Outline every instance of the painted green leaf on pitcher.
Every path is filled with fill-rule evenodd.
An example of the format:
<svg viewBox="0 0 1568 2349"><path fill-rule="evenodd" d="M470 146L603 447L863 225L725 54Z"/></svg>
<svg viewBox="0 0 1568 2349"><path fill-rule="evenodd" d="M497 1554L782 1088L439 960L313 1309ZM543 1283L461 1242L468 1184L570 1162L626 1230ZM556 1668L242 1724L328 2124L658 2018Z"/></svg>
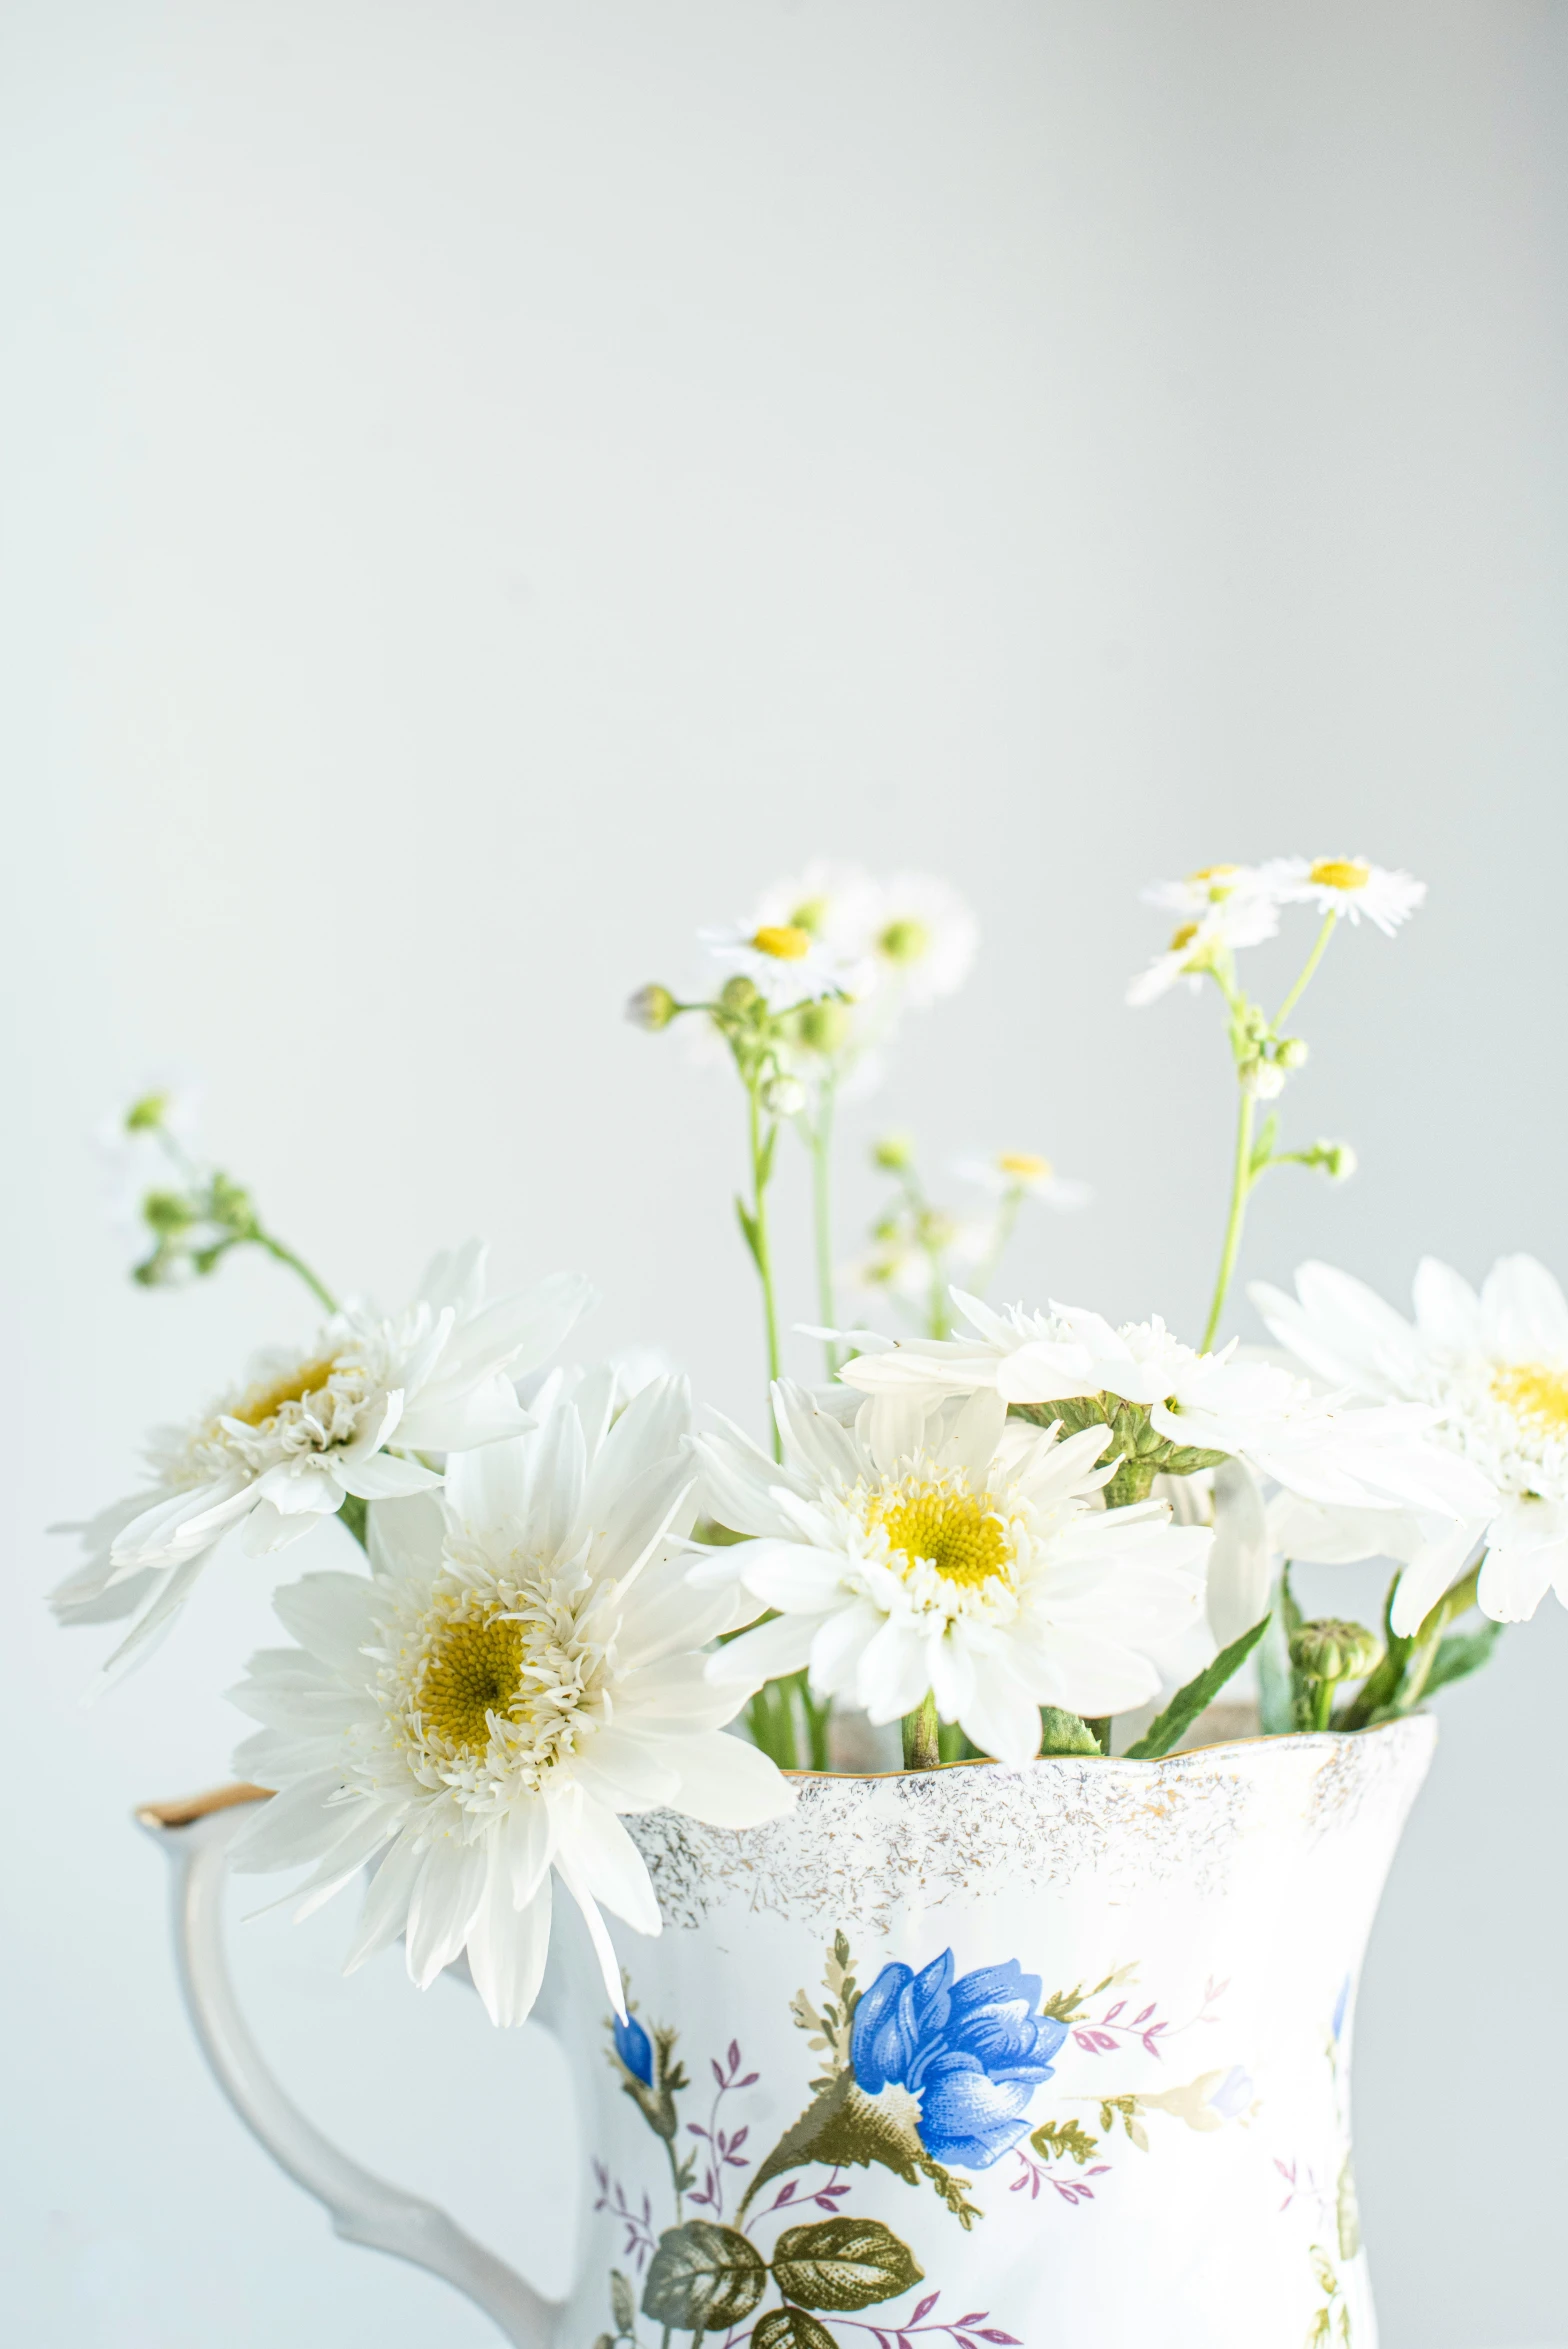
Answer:
<svg viewBox="0 0 1568 2349"><path fill-rule="evenodd" d="M815 2309L854 2311L895 2296L923 2280L923 2272L906 2246L882 2222L868 2218L840 2217L786 2230L779 2239L772 2266L779 2289L789 2299Z"/></svg>
<svg viewBox="0 0 1568 2349"><path fill-rule="evenodd" d="M761 2298L768 2272L757 2249L736 2229L696 2219L664 2233L653 2256L643 2297L643 2313L675 2331L702 2332L728 2326L746 2317Z"/></svg>

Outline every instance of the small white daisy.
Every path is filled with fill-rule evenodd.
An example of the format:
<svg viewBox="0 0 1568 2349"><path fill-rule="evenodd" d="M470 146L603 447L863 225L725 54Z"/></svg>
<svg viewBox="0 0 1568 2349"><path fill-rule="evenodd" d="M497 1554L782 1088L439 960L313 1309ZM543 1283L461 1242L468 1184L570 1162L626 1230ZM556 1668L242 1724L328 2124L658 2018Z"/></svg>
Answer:
<svg viewBox="0 0 1568 2349"><path fill-rule="evenodd" d="M1266 902L1274 895L1258 867L1230 864L1220 864L1196 870L1179 880L1152 883L1140 893L1143 902L1175 913L1189 920L1199 920L1217 906Z"/></svg>
<svg viewBox="0 0 1568 2349"><path fill-rule="evenodd" d="M366 1502L413 1493L440 1484L442 1471L420 1456L488 1445L531 1424L511 1381L556 1349L594 1294L581 1275L556 1275L521 1294L484 1304L484 1249L473 1242L432 1262L417 1300L398 1318L384 1321L355 1306L333 1315L307 1349L258 1356L247 1381L191 1425L156 1431L149 1447L153 1485L80 1528L89 1554L83 1566L56 1589L51 1604L64 1623L97 1623L144 1610L104 1670L117 1671L167 1627L221 1539L243 1525L245 1546L253 1556L282 1548L353 1497Z"/></svg>
<svg viewBox="0 0 1568 2349"><path fill-rule="evenodd" d="M1360 858L1307 860L1299 857L1272 860L1260 869L1263 885L1279 903L1309 903L1324 914L1337 913L1357 924L1363 916L1389 936L1424 902L1427 885L1404 872L1384 869Z"/></svg>
<svg viewBox="0 0 1568 2349"><path fill-rule="evenodd" d="M409 1974L422 1989L466 1949L474 1981L494 2022L521 2023L536 1999L550 1936L552 1871L583 1912L614 2008L625 2016L621 1972L600 1907L650 1935L662 1925L647 1867L617 1814L665 1807L725 1827L745 1827L788 1810L793 1792L763 1753L721 1732L742 1698L706 1679L704 1646L737 1619L735 1593L692 1586L686 1545L697 1481L684 1382L667 1378L643 1389L621 1412L609 1369L575 1380L556 1376L541 1396L535 1429L449 1461L442 1509L423 1499L372 1512L372 1575L314 1574L278 1593L277 1612L297 1646L258 1654L234 1700L264 1727L238 1750L236 1768L278 1792L236 1844L236 1864L255 1872L313 1863L299 1914L319 1906L380 1854L347 1968L404 1934Z"/></svg>
<svg viewBox="0 0 1568 2349"><path fill-rule="evenodd" d="M1086 1205L1093 1194L1087 1184L1058 1174L1050 1160L1036 1154L1009 1150L983 1158L966 1159L954 1165L957 1176L998 1198L1021 1196L1066 1212Z"/></svg>
<svg viewBox="0 0 1568 2349"><path fill-rule="evenodd" d="M1251 892L1226 896L1179 924L1165 950L1129 983L1125 997L1130 1006L1141 1007L1151 1003L1184 978L1194 992L1201 987L1203 976L1219 958L1271 938L1279 928L1276 902L1268 895Z"/></svg>
<svg viewBox="0 0 1568 2349"><path fill-rule="evenodd" d="M876 1725L908 1716L932 1692L939 1713L995 1758L1019 1763L1039 1751L1042 1703L1097 1717L1138 1706L1157 1694L1161 1675L1151 1656L1200 1618L1208 1529L1172 1527L1163 1503L1108 1511L1089 1505L1112 1471L1094 1466L1110 1435L1101 1427L1067 1439L1009 1418L994 1391L934 1406L909 1395L879 1396L861 1405L851 1426L806 1391L783 1383L773 1390L784 1455L782 1466L737 1435L701 1437L709 1508L723 1523L752 1538L710 1555L693 1578L745 1585L755 1603L778 1614L723 1646L707 1665L713 1682L750 1693L769 1679L807 1667L814 1692L859 1706Z"/></svg>
<svg viewBox="0 0 1568 2349"><path fill-rule="evenodd" d="M895 991L900 1002L918 1009L956 991L969 975L978 949L979 927L967 902L946 882L920 874L901 874L878 886L878 901L863 944L883 984Z"/></svg>
<svg viewBox="0 0 1568 2349"><path fill-rule="evenodd" d="M751 980L772 1010L778 1012L838 994L854 996L865 988L869 970L796 923L753 922L702 931L698 936L719 974L718 985L736 974Z"/></svg>
<svg viewBox="0 0 1568 2349"><path fill-rule="evenodd" d="M1459 1274L1434 1259L1422 1260L1414 1282L1414 1321L1408 1321L1361 1282L1324 1264L1310 1263L1298 1270L1295 1298L1261 1283L1249 1291L1272 1334L1315 1375L1368 1396L1427 1407L1437 1419L1440 1439L1475 1480L1478 1495L1461 1528L1424 1526L1419 1519L1277 1516L1276 1536L1302 1559L1337 1561L1382 1554L1407 1562L1392 1615L1395 1632L1413 1633L1478 1541L1487 1545L1476 1598L1484 1613L1501 1622L1530 1618L1549 1588L1568 1605L1568 1302L1550 1271L1528 1256L1499 1259L1478 1295Z"/></svg>

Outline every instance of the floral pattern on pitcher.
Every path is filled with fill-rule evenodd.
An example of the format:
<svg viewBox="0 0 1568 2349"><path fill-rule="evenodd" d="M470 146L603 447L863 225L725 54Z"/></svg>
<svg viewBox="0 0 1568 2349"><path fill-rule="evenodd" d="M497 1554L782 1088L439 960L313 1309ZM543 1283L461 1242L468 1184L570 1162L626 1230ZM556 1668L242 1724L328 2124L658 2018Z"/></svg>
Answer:
<svg viewBox="0 0 1568 2349"><path fill-rule="evenodd" d="M735 2040L708 2064L713 2086L705 2118L682 2118L679 2100L694 2089L669 2028L647 2026L633 2008L611 2021L609 2058L627 2095L663 2147L673 2201L673 2224L656 2229L651 2195L633 2198L598 2160L596 2208L623 2228L625 2269L610 2270L611 2330L594 2349L643 2349L637 2319L729 2349L845 2349L824 2318L887 2349L919 2337L951 2349L1020 2349L985 2309L943 2315L940 2288L924 2293L902 2317L887 2308L928 2281L911 2247L880 2219L854 2215L848 2169L881 2166L911 2186L928 2185L965 2232L985 2215L970 2175L1017 2163L1009 2192L1052 2190L1069 2206L1094 2197L1090 2180L1108 2173L1112 2136L1146 2154L1151 2144L1144 2116L1160 2111L1202 2133L1252 2118L1252 2081L1239 2065L1210 2071L1168 2091L1098 2093L1073 2100L1098 2108L1099 2137L1074 2117L1030 2121L1030 2107L1067 2047L1097 2060L1133 2044L1157 2059L1178 2031L1209 2021L1223 1985L1207 1984L1202 2008L1174 2033L1153 2002L1131 2015L1127 1997L1098 2008L1106 1992L1132 1979L1132 1967L1041 2001L1042 1982L1011 1959L960 1975L950 1948L918 1970L893 1960L862 1991L843 1931L828 1950L822 1996L796 1992L790 2012L819 2062L808 2105L758 2162L729 2100L759 2084ZM756 2233L781 2213L788 2218L769 2250ZM757 2315L771 2289L780 2301Z"/></svg>

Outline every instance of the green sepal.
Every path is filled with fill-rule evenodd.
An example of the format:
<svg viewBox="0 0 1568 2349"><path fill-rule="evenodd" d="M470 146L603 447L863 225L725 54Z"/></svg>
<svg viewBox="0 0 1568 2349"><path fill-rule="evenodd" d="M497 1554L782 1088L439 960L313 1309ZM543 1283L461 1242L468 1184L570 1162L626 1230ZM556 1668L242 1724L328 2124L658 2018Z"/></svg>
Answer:
<svg viewBox="0 0 1568 2349"><path fill-rule="evenodd" d="M1094 1732L1082 1717L1065 1709L1044 1705L1040 1708L1042 1728L1041 1756L1100 1755L1102 1748Z"/></svg>
<svg viewBox="0 0 1568 2349"><path fill-rule="evenodd" d="M1112 1431L1105 1457L1121 1454L1124 1460L1158 1474L1186 1475L1218 1466L1229 1455L1212 1449L1178 1445L1159 1433L1150 1422L1148 1408L1106 1392L1037 1404L1012 1404L1009 1414L1045 1428L1060 1423L1067 1436L1101 1424Z"/></svg>
<svg viewBox="0 0 1568 2349"><path fill-rule="evenodd" d="M1215 1699L1263 1637L1272 1619L1272 1611L1220 1652L1212 1663L1180 1689L1142 1738L1128 1748L1125 1759L1158 1759L1169 1752L1203 1711Z"/></svg>

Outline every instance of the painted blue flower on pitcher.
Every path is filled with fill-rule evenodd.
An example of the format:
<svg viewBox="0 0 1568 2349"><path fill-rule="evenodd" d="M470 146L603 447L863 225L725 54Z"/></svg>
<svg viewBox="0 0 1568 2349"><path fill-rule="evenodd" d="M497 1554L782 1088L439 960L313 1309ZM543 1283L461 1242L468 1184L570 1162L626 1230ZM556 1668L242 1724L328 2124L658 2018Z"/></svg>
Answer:
<svg viewBox="0 0 1568 2349"><path fill-rule="evenodd" d="M615 2018L612 2023L612 2038L616 2053L628 2072L645 2086L652 2086L654 2071L654 2052L648 2032L635 2015L629 2014L624 2018Z"/></svg>
<svg viewBox="0 0 1568 2349"><path fill-rule="evenodd" d="M885 1966L855 2007L850 2055L858 2087L872 2096L891 2085L902 2087L919 2102L918 2134L926 2152L940 2164L984 2168L996 2163L1026 2133L1025 2111L1033 2091L1052 2075L1052 2061L1067 2035L1066 2023L1037 2013L1042 1980L1022 1973L1016 1959L956 1978L950 1949L917 1973L898 1961Z"/></svg>

